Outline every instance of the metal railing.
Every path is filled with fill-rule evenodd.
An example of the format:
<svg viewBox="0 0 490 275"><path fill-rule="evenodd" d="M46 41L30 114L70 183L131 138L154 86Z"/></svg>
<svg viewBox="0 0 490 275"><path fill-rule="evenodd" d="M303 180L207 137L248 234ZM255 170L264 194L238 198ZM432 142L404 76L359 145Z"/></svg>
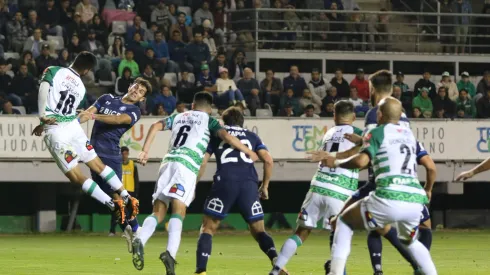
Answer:
<svg viewBox="0 0 490 275"><path fill-rule="evenodd" d="M490 54L490 14L469 14L428 12L424 13L416 12L347 11L343 10L311 10L277 9L262 9L238 10L230 13L231 30L238 36L237 44L252 50L292 49L314 51L346 51L369 52L386 52L472 54ZM410 19L414 17L420 18L416 20Z"/></svg>

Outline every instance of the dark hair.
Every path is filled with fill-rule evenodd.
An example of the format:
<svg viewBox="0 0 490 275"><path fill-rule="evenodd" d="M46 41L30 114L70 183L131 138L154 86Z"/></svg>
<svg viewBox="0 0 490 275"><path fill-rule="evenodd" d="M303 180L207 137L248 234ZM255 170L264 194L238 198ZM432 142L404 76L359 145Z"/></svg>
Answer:
<svg viewBox="0 0 490 275"><path fill-rule="evenodd" d="M311 104L310 104L306 106L305 110L308 110L313 109L314 111L314 106Z"/></svg>
<svg viewBox="0 0 490 275"><path fill-rule="evenodd" d="M154 106L153 115L158 115L158 110L161 105L162 107L165 111L164 105L162 104L158 104Z"/></svg>
<svg viewBox="0 0 490 275"><path fill-rule="evenodd" d="M125 146L124 146L122 147L121 148L121 153L125 152L129 152L129 148Z"/></svg>
<svg viewBox="0 0 490 275"><path fill-rule="evenodd" d="M223 112L222 117L224 124L230 126L236 126L243 127L244 121L244 117L241 111L241 110L236 107L230 107Z"/></svg>
<svg viewBox="0 0 490 275"><path fill-rule="evenodd" d="M439 93L439 92L442 88L444 91L444 92L448 93L448 91L447 87L443 86L439 87L439 88L437 92Z"/></svg>
<svg viewBox="0 0 490 275"><path fill-rule="evenodd" d="M420 113L421 111L422 110L418 107L415 107L411 110L413 111L417 109L417 111L418 109Z"/></svg>
<svg viewBox="0 0 490 275"><path fill-rule="evenodd" d="M211 106L213 102L213 98L212 95L206 92L199 92L194 95L193 103L196 105L200 106L204 106L208 105Z"/></svg>
<svg viewBox="0 0 490 275"><path fill-rule="evenodd" d="M335 72L340 71L342 74L343 72L344 71L340 68L337 68L336 67Z"/></svg>
<svg viewBox="0 0 490 275"><path fill-rule="evenodd" d="M459 92L460 93L464 91L465 92L468 94L468 92L466 88L462 88Z"/></svg>
<svg viewBox="0 0 490 275"><path fill-rule="evenodd" d="M128 67L124 67L122 73L121 77L123 77L126 71L129 71L130 73L130 77L132 74L132 72L130 68Z"/></svg>
<svg viewBox="0 0 490 275"><path fill-rule="evenodd" d="M354 111L355 107L354 107L353 103L347 100L341 100L334 104L334 109L336 116L340 116L338 117L349 115L354 113Z"/></svg>
<svg viewBox="0 0 490 275"><path fill-rule="evenodd" d="M181 33L181 31L176 29L176 31L175 29L172 33L172 35L175 35L175 33Z"/></svg>
<svg viewBox="0 0 490 275"><path fill-rule="evenodd" d="M181 104L185 104L185 102L181 101L177 101L176 104L176 106Z"/></svg>
<svg viewBox="0 0 490 275"><path fill-rule="evenodd" d="M320 70L317 68L313 68L311 72L312 73L316 72L320 73Z"/></svg>
<svg viewBox="0 0 490 275"><path fill-rule="evenodd" d="M391 91L392 87L392 75L390 72L386 71L382 71L375 74L375 75L371 77L371 82L375 91L382 92L387 92Z"/></svg>
<svg viewBox="0 0 490 275"><path fill-rule="evenodd" d="M87 70L91 70L97 63L97 59L95 55L90 52L86 51L82 51L76 56L72 66L75 70L80 71Z"/></svg>
<svg viewBox="0 0 490 275"><path fill-rule="evenodd" d="M152 93L152 86L149 81L141 77L139 77L134 80L133 84L136 84L144 86L146 90L146 94L148 94Z"/></svg>

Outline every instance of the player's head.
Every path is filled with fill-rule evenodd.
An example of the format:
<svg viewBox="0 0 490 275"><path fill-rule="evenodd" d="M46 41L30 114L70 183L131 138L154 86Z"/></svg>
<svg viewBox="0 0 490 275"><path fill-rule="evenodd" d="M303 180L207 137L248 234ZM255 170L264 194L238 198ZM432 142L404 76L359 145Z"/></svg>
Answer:
<svg viewBox="0 0 490 275"><path fill-rule="evenodd" d="M97 59L94 54L91 53L87 51L81 51L75 58L71 66L80 76L83 76L87 74L97 63Z"/></svg>
<svg viewBox="0 0 490 275"><path fill-rule="evenodd" d="M402 105L400 101L392 97L386 97L381 100L378 104L377 116L377 120L378 124L385 124L390 123L397 124L399 121L402 114Z"/></svg>
<svg viewBox="0 0 490 275"><path fill-rule="evenodd" d="M230 107L223 112L222 117L224 124L230 126L236 126L243 127L244 121L244 117L241 110L239 108L235 107Z"/></svg>
<svg viewBox="0 0 490 275"><path fill-rule="evenodd" d="M341 100L337 102L336 102L334 106L334 120L336 124L336 125L341 124L352 124L356 117L355 116L354 106L352 102L347 100Z"/></svg>
<svg viewBox="0 0 490 275"><path fill-rule="evenodd" d="M370 78L369 85L370 83L370 88L371 102L373 106L376 106L380 100L386 97L391 96L392 92L392 75L389 71L385 70L381 70L373 74Z"/></svg>
<svg viewBox="0 0 490 275"><path fill-rule="evenodd" d="M152 92L152 87L148 80L143 79L145 78L138 77L129 88L127 94L123 97L127 100L134 104L144 100L146 95Z"/></svg>
<svg viewBox="0 0 490 275"><path fill-rule="evenodd" d="M121 153L123 161L124 162L126 162L129 158L129 148L125 146L124 146L122 147L121 148Z"/></svg>
<svg viewBox="0 0 490 275"><path fill-rule="evenodd" d="M203 111L209 114L211 114L212 110L211 106L213 102L213 98L212 95L206 92L199 92L195 94L192 106L192 109L195 110Z"/></svg>

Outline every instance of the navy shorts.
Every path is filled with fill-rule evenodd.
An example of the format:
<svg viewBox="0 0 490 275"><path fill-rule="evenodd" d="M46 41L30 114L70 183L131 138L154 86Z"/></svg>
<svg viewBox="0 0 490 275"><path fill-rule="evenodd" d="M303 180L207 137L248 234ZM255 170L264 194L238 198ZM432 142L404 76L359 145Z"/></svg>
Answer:
<svg viewBox="0 0 490 275"><path fill-rule="evenodd" d="M227 181L222 179L217 181L217 177L215 176L213 185L210 193L206 200L204 207L204 213L210 216L221 220L226 217L233 205L237 205L243 218L249 223L264 219L263 209L259 199L258 188L258 183L253 181L237 182L239 181Z"/></svg>
<svg viewBox="0 0 490 275"><path fill-rule="evenodd" d="M116 174L116 175L121 181L122 177L122 158L120 159L110 158L106 158L100 157L103 163L113 169ZM93 171L91 171L91 174L92 178L99 186L105 193L111 196L114 192L114 191L111 187L103 178Z"/></svg>
<svg viewBox="0 0 490 275"><path fill-rule="evenodd" d="M426 221L430 219L430 215L428 207L425 204L422 211L422 217L420 221L420 223L424 223Z"/></svg>

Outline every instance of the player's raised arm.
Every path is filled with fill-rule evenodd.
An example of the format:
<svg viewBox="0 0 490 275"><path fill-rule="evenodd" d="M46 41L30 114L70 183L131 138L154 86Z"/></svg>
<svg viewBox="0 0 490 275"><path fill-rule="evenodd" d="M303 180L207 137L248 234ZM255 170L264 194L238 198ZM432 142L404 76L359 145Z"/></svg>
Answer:
<svg viewBox="0 0 490 275"><path fill-rule="evenodd" d="M166 129L167 122L165 121L171 117L168 118L163 120L160 120L153 123L148 131L147 136L144 143L143 148L138 157L138 162L142 164L143 165L145 165L148 160L148 153L151 146L157 133Z"/></svg>
<svg viewBox="0 0 490 275"><path fill-rule="evenodd" d="M220 129L219 131L218 129L217 135L220 139L224 141L230 145L234 148L248 155L251 159L254 162L258 160L258 158L257 154L250 149L250 148L245 145L241 143L239 139L231 135L224 129Z"/></svg>
<svg viewBox="0 0 490 275"><path fill-rule="evenodd" d="M260 195L262 199L266 200L269 198L268 193L268 188L272 174L274 162L272 157L268 151L269 150L263 149L257 150L257 154L260 160L264 163L263 166L263 178L262 183L259 189Z"/></svg>
<svg viewBox="0 0 490 275"><path fill-rule="evenodd" d="M51 86L52 80L52 74L50 70L50 67L48 67L43 74L40 85L39 89L38 100L38 104L39 116L41 123L41 124L45 124L50 125L56 124L56 119L54 118L55 117L51 118L46 117L46 111L48 95Z"/></svg>

